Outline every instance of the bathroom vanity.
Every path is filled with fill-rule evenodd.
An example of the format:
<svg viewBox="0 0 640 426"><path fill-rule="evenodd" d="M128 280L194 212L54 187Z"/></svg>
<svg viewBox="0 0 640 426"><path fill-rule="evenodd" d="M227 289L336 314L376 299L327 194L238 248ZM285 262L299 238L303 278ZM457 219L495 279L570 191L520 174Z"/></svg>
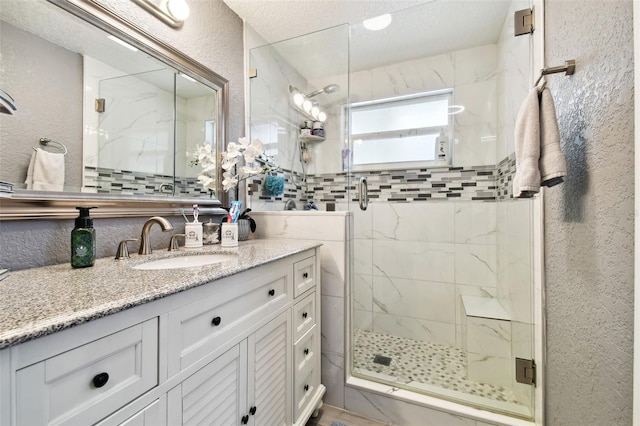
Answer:
<svg viewBox="0 0 640 426"><path fill-rule="evenodd" d="M123 260L99 259L93 268L74 270L67 264L14 272L0 283L0 425L72 424L126 425L170 425L202 423L264 425L303 425L321 405L325 389L320 382L320 271L319 243L282 240L252 240L241 244L236 251L224 251L230 258L211 265L175 269L137 270L134 266L171 255L165 252ZM202 249L206 253L224 253L219 246ZM182 257L194 251L177 253Z"/></svg>

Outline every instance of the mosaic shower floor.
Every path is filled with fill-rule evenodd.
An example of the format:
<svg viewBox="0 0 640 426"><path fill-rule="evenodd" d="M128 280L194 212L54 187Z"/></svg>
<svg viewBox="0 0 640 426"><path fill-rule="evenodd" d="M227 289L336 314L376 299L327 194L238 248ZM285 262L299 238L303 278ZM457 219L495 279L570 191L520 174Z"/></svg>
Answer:
<svg viewBox="0 0 640 426"><path fill-rule="evenodd" d="M466 377L466 353L462 350L454 347L355 329L354 334L354 369L364 374L371 372L394 378L393 383L411 383L410 387L420 387L419 384L434 386L491 400L514 404L519 404L511 390L503 387L471 381ZM379 356L391 358L391 363L387 366L373 361Z"/></svg>

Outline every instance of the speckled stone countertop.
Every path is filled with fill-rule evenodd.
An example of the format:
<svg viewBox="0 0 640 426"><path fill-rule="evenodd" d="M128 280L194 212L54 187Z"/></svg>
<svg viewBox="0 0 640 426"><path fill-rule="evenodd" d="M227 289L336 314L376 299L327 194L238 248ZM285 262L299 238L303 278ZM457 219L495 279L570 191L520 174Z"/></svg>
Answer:
<svg viewBox="0 0 640 426"><path fill-rule="evenodd" d="M0 349L5 348L157 299L256 267L319 246L319 242L275 239L241 241L238 248L223 248L219 245L205 246L201 249L188 250L172 253L162 250L146 256L132 254L130 259L118 261L112 258L97 259L93 268L72 269L69 263L10 272L8 277L0 282ZM132 266L163 258L196 254L228 253L238 255L231 260L210 265L185 268L157 270L136 270Z"/></svg>

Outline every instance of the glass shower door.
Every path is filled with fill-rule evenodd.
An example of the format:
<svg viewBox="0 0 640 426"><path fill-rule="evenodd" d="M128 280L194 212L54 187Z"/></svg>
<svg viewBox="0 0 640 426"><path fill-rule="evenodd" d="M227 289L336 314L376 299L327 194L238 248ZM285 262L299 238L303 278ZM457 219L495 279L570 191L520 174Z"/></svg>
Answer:
<svg viewBox="0 0 640 426"><path fill-rule="evenodd" d="M515 39L507 30L513 18L513 9L524 5L509 1L429 3L392 14L392 24L405 28L407 39L421 44L427 49L420 57L402 58L382 40L394 33L371 32L362 25L351 25L350 90L351 95L350 188L357 190L363 177L368 182L369 208L362 210L358 196L350 198L349 208L354 216L351 292L350 372L353 376L521 418L533 418L533 385L516 382L516 359L533 360L533 306L532 237L533 201L512 199L510 184L514 170L513 131L516 107L528 93L528 80L513 80L513 69L530 70L528 38ZM492 38L471 37L483 43L462 43L446 51L431 48L429 36L410 23L454 19L461 7L479 14L492 7L501 18ZM400 119L391 122L389 110L418 103L435 105L444 102L444 120L405 121L410 114L399 114ZM363 107L388 111L366 130L354 129L353 111ZM448 155L444 164L438 159L436 149L445 145ZM375 155L357 155L365 147L385 149ZM516 61L506 61L505 56L514 53ZM387 46L386 50L375 51L377 45ZM418 162L414 150L422 148ZM449 34L452 41L463 34Z"/></svg>

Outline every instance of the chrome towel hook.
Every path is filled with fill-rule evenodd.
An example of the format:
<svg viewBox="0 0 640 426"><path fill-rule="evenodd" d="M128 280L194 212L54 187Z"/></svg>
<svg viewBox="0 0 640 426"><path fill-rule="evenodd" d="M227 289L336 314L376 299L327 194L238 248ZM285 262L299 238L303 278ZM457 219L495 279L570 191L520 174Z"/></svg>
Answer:
<svg viewBox="0 0 640 426"><path fill-rule="evenodd" d="M54 144L58 146L63 152L61 154L66 155L68 151L66 146L63 143L52 140L49 138L44 137L39 139L39 143L44 146L48 146L50 144ZM36 150L36 147L32 149Z"/></svg>

